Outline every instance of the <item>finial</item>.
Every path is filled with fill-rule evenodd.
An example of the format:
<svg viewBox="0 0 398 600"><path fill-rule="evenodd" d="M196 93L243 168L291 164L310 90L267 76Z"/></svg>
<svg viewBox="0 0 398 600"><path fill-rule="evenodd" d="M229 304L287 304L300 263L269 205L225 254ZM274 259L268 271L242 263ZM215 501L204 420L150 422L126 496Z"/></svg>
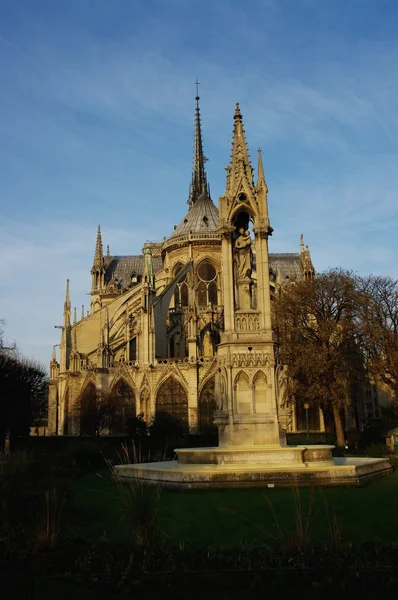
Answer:
<svg viewBox="0 0 398 600"><path fill-rule="evenodd" d="M85 317L84 309L84 305L82 305L81 315L81 319L84 319Z"/></svg>
<svg viewBox="0 0 398 600"><path fill-rule="evenodd" d="M56 362L56 345L53 345L52 356L52 362Z"/></svg>
<svg viewBox="0 0 398 600"><path fill-rule="evenodd" d="M195 98L197 102L199 99L199 86L200 84L198 80L198 77L196 77L195 85L196 87L196 98Z"/></svg>
<svg viewBox="0 0 398 600"><path fill-rule="evenodd" d="M70 301L70 283L69 279L67 279L66 284L66 294L65 301L68 302Z"/></svg>
<svg viewBox="0 0 398 600"><path fill-rule="evenodd" d="M242 112L241 114L239 103L236 103L236 106L234 115L234 119L242 121Z"/></svg>

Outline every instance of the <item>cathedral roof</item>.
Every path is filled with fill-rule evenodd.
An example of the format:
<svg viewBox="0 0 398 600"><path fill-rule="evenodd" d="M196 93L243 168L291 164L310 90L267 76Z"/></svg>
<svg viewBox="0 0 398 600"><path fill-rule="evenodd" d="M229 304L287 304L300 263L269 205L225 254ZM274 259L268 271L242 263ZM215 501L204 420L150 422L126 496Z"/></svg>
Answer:
<svg viewBox="0 0 398 600"><path fill-rule="evenodd" d="M203 193L197 201L192 206L182 221L175 229L171 237L192 232L204 232L215 231L218 227L218 219L219 215L218 210L210 198L207 193Z"/></svg>
<svg viewBox="0 0 398 600"><path fill-rule="evenodd" d="M271 268L276 272L276 269L279 269L282 284L287 278L293 281L302 279L303 276L301 264L300 254L296 253L270 253L269 258Z"/></svg>
<svg viewBox="0 0 398 600"><path fill-rule="evenodd" d="M109 283L112 279L117 281L118 288L123 289L128 288L132 282L132 276L142 277L144 270L144 254L139 255L113 256L107 258L105 264L105 284ZM153 256L152 259L154 273L159 272L162 268L162 260L160 256Z"/></svg>

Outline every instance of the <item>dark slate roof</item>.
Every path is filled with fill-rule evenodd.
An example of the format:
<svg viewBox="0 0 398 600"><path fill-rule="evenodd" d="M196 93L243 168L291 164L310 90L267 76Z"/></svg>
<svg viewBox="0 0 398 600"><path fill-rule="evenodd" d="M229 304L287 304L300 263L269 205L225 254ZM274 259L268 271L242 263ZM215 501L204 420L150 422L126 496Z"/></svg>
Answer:
<svg viewBox="0 0 398 600"><path fill-rule="evenodd" d="M288 278L291 280L300 280L302 277L302 272L300 254L298 253L270 253L269 257L270 261L270 266L276 274L276 269L279 268L281 280L281 284Z"/></svg>
<svg viewBox="0 0 398 600"><path fill-rule="evenodd" d="M105 284L108 284L112 279L116 280L118 289L127 289L131 284L131 277L133 273L137 275L139 282L143 274L144 268L144 256L142 255L113 256L105 260L105 266L106 270L105 277ZM288 278L291 280L298 280L302 278L302 274L300 254L296 253L280 253L274 254L270 253L269 257L270 261L270 266L276 274L276 268L279 268L282 283ZM152 256L154 273L158 273L163 267L161 256Z"/></svg>
<svg viewBox="0 0 398 600"><path fill-rule="evenodd" d="M203 194L192 206L184 218L174 231L171 237L183 234L187 234L191 231L196 233L201 232L215 231L218 227L218 222L219 214L217 208L209 197Z"/></svg>
<svg viewBox="0 0 398 600"><path fill-rule="evenodd" d="M105 284L109 283L112 279L117 280L117 285L119 289L125 289L130 286L132 274L138 275L139 282L143 274L144 270L144 257L142 254L135 256L112 256L109 258L105 259ZM163 268L161 256L152 256L153 267L155 274Z"/></svg>

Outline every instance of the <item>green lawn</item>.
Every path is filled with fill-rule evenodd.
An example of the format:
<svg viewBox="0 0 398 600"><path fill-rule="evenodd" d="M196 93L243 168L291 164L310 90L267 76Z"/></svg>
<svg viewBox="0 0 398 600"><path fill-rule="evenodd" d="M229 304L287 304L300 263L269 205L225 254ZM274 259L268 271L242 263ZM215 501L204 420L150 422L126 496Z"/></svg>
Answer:
<svg viewBox="0 0 398 600"><path fill-rule="evenodd" d="M273 543L275 536L274 520L265 496L271 500L278 518L284 529L293 533L295 526L295 508L291 489L255 489L253 490L163 491L160 503L161 527L168 540L173 543L182 543L187 547L201 547L234 548L243 545L255 546ZM398 470L391 475L365 488L332 488L323 490L330 511L337 510L343 514L343 537L348 542L358 542L369 540L389 543L398 542ZM73 530L88 538L97 539L102 536L116 543L131 540L128 523L123 519L116 494L116 486L110 479L107 470L97 474L91 474L72 481L70 507L68 520ZM322 496L317 491L313 523L313 533L318 540L327 539L327 522ZM301 489L300 496L305 507L308 500L309 490Z"/></svg>

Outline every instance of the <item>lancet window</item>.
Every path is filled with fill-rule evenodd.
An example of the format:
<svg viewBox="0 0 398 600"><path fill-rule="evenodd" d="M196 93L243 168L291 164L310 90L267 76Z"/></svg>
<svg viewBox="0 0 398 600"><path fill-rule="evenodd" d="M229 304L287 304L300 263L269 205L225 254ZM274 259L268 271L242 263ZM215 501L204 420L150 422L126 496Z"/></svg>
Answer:
<svg viewBox="0 0 398 600"><path fill-rule="evenodd" d="M197 269L197 277L198 281L197 290L197 303L199 306L218 305L217 277L217 271L213 264L209 260L204 260L199 265Z"/></svg>
<svg viewBox="0 0 398 600"><path fill-rule="evenodd" d="M187 276L185 275L183 279L177 284L174 295L175 308L182 307L188 307L188 293ZM175 269L174 274L174 278L180 272L184 265L178 264Z"/></svg>

